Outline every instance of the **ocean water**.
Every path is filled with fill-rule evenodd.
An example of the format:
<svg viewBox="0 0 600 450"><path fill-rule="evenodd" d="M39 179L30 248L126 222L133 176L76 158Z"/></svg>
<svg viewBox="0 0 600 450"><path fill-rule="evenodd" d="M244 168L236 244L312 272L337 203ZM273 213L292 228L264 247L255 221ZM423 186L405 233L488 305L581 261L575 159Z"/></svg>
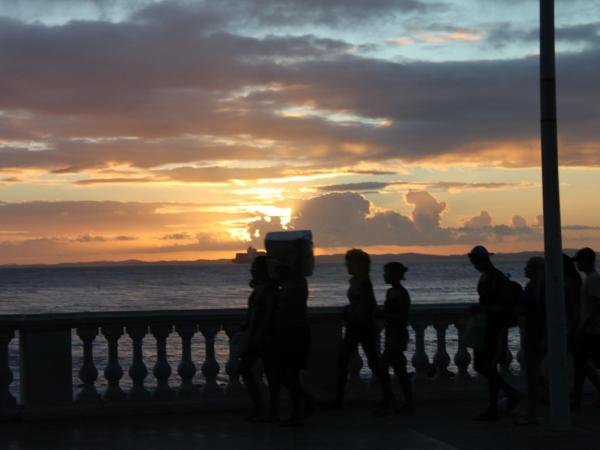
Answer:
<svg viewBox="0 0 600 450"><path fill-rule="evenodd" d="M188 264L158 265L10 267L0 268L0 314L34 314L38 313L185 309L244 308L250 289L248 265L220 264ZM468 302L477 302L476 286L479 275L465 257L437 257L407 256L402 259L394 258L373 258L372 278L378 303L382 304L386 288L382 279L382 266L388 260L400 260L409 267L404 285L409 290L413 304ZM339 261L317 262L314 275L309 278L309 306L345 305L348 277L341 257ZM517 281L524 283L523 272L527 257L523 255L499 256L494 258L497 267ZM100 373L98 381L99 387L105 385L102 371L106 363L107 351L105 340L99 335L94 344L95 363ZM173 372L172 377L177 378L176 369L181 353L179 336L172 334L167 341L169 359ZM193 339L193 357L198 369L195 382L202 384L200 367L204 357L204 341L199 332ZM228 352L228 344L224 333L219 333L216 344L217 358L221 366L220 381L226 380L224 370ZM16 379L11 388L15 393L18 389L18 339L14 339L10 346L9 359ZM144 339L144 357L150 372L156 360L155 343L151 335ZM131 360L131 346L128 338L124 337L120 339L120 362L126 372ZM80 384L76 373L80 366L82 348L79 339L73 336L74 384ZM435 333L430 329L426 335L426 348L431 359L435 352ZM448 350L452 358L457 345L456 331L452 326L448 333ZM126 374L122 381L124 388L131 384ZM147 379L149 387L155 382L150 374ZM414 341L410 342L408 357L412 353ZM513 339L512 346L516 350L517 342Z"/></svg>

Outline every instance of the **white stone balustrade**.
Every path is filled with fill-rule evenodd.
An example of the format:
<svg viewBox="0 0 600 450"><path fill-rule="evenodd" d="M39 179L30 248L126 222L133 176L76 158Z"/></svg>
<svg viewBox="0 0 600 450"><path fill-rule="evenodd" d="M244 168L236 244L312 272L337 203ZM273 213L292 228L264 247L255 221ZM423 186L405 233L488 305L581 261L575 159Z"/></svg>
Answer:
<svg viewBox="0 0 600 450"><path fill-rule="evenodd" d="M78 414L91 410L95 414L119 412L144 412L158 405L167 406L169 410L196 407L218 408L218 405L246 404L247 397L240 382L235 353L236 334L247 312L241 309L217 310L158 311L70 314L16 315L0 316L0 416L23 415L63 410ZM411 311L410 325L413 332L407 355L417 397L454 391L458 394L481 384L473 382L476 377L471 368L471 354L460 342L469 308L469 304L447 304L443 305L414 305ZM306 386L325 401L334 395L339 344L342 336L341 307L309 309L312 333L312 346L308 369L304 376ZM350 397L373 394L377 389L366 389L367 366L358 353L351 361L347 387ZM19 396L13 396L15 377L9 363L9 345L15 335L16 330L19 334L18 356L19 364ZM216 357L215 342L227 342L229 354L225 359ZM500 366L502 371L514 374L513 354L509 353ZM72 331L77 337L82 353L80 360L73 357ZM94 348L99 343L105 344L106 354L101 362ZM176 339L177 347L167 347L167 339ZM129 364L125 381L120 355L124 364ZM72 373L75 369L78 388L74 390ZM195 335L203 339L203 344L194 339ZM522 353L515 353L520 364ZM201 372L202 386L197 384ZM150 374L147 364L152 365Z"/></svg>

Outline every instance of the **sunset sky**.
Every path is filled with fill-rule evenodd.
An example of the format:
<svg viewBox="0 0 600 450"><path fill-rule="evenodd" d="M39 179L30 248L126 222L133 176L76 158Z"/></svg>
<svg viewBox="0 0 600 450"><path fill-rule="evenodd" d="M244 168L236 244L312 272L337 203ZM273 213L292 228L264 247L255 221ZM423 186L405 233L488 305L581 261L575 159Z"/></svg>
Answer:
<svg viewBox="0 0 600 450"><path fill-rule="evenodd" d="M251 245L261 248L265 231L312 228L318 253L332 253L359 246L372 252L462 253L478 242L500 252L542 249L538 71L538 2L533 0L239 0L183 1L119 0L0 0L0 264L108 260L185 260L205 258L227 258ZM559 143L564 247L600 246L600 9L596 0L556 0Z"/></svg>

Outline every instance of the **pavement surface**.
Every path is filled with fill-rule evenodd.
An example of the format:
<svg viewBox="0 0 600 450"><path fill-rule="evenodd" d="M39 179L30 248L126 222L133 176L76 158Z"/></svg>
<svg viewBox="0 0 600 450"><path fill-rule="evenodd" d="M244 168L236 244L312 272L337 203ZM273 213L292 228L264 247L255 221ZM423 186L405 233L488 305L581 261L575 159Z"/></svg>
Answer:
<svg viewBox="0 0 600 450"><path fill-rule="evenodd" d="M217 413L126 416L111 418L84 418L73 420L48 420L41 422L0 422L0 450L56 449L101 450L146 450L189 449L230 450L279 449L377 450L381 449L468 450L490 450L553 449L588 450L600 449L600 408L588 406L572 417L574 425L570 431L554 431L547 425L520 427L513 425L514 418L506 417L494 423L473 422L470 418L484 407L481 401L467 400L456 402L431 402L420 404L417 413L411 416L399 415L376 417L371 408L364 406L353 406L342 412L319 411L301 428L283 428L268 424L257 424L244 421L241 413Z"/></svg>

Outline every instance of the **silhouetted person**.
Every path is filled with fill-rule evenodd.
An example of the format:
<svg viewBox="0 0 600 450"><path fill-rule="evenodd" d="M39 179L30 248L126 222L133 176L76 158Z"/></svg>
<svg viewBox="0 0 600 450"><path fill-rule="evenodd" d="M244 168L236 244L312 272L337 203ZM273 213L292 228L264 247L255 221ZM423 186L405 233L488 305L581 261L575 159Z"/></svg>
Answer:
<svg viewBox="0 0 600 450"><path fill-rule="evenodd" d="M581 308L581 300L582 278L577 270L572 258L565 254L563 254L563 269L564 277L565 299L565 310L567 322L569 343L569 351L572 352L572 341L575 331L580 320Z"/></svg>
<svg viewBox="0 0 600 450"><path fill-rule="evenodd" d="M537 424L537 405L540 385L547 386L547 383L541 372L541 364L547 352L547 343L546 328L544 259L540 257L531 257L525 268L525 275L529 280L525 288L523 297L524 325L523 347L525 360L525 368L528 390L526 415L518 419L514 424L521 425L532 425Z"/></svg>
<svg viewBox="0 0 600 450"><path fill-rule="evenodd" d="M493 265L490 259L491 255L484 246L475 246L468 255L472 264L481 274L477 288L479 299L479 312L484 314L486 323L483 348L474 350L474 369L488 381L489 404L486 410L472 419L479 421L492 421L498 419L498 397L500 389L504 391L508 398L507 408L510 412L516 407L520 398L518 391L514 388L499 375L497 367L500 358L505 352L507 330L509 321L504 307L501 303L500 293L504 291L503 283L508 282L507 278Z"/></svg>
<svg viewBox="0 0 600 450"><path fill-rule="evenodd" d="M276 355L274 346L275 336L275 315L278 299L278 288L274 281L269 278L267 268L267 260L265 256L259 256L254 259L251 268L252 279L250 284L253 289L248 301L248 319L243 331L243 337L241 343L239 372L251 397L253 405L253 410L247 418L251 420L262 420L266 421L275 420L277 416L278 404L279 375L277 371L274 359ZM262 360L270 391L270 407L268 412L265 416L265 408L261 396L261 391L259 383L254 372L254 367L259 359Z"/></svg>
<svg viewBox="0 0 600 450"><path fill-rule="evenodd" d="M294 258L294 263L279 266L277 280L280 285L280 293L275 323L276 329L277 362L281 371L281 381L289 390L292 403L292 412L289 418L281 422L281 426L298 426L303 424L305 418L314 412L314 399L303 389L300 379L301 370L306 370L310 344L310 332L307 315L308 284Z"/></svg>
<svg viewBox="0 0 600 450"><path fill-rule="evenodd" d="M409 340L408 327L408 320L411 300L408 292L401 283L404 278L405 273L408 269L402 264L398 262L391 262L384 265L384 282L391 286L387 291L383 311L386 322L384 351L382 356L383 366L386 371L388 367L392 367L400 383L405 401L401 409L404 412L414 412L415 409L411 382L407 372L407 361L404 354Z"/></svg>
<svg viewBox="0 0 600 450"><path fill-rule="evenodd" d="M586 275L582 285L581 306L581 313L576 332L574 351L574 363L575 367L573 409L580 409L583 387L586 375L600 394L600 379L593 365L600 360L600 276L595 268L595 252L590 248L586 247L578 251L573 259L578 269Z"/></svg>
<svg viewBox="0 0 600 450"><path fill-rule="evenodd" d="M377 306L369 274L370 270L370 258L368 254L358 248L347 251L345 259L348 272L351 276L349 288L347 294L349 304L345 310L346 331L342 343L338 364L337 394L331 406L335 409L342 409L348 373L349 362L352 356L357 350L360 343L367 358L368 364L374 376L378 378L382 387L383 401L383 408L390 408L395 400L391 390L389 373L384 369L378 353L378 347L379 333L376 326L375 315Z"/></svg>

